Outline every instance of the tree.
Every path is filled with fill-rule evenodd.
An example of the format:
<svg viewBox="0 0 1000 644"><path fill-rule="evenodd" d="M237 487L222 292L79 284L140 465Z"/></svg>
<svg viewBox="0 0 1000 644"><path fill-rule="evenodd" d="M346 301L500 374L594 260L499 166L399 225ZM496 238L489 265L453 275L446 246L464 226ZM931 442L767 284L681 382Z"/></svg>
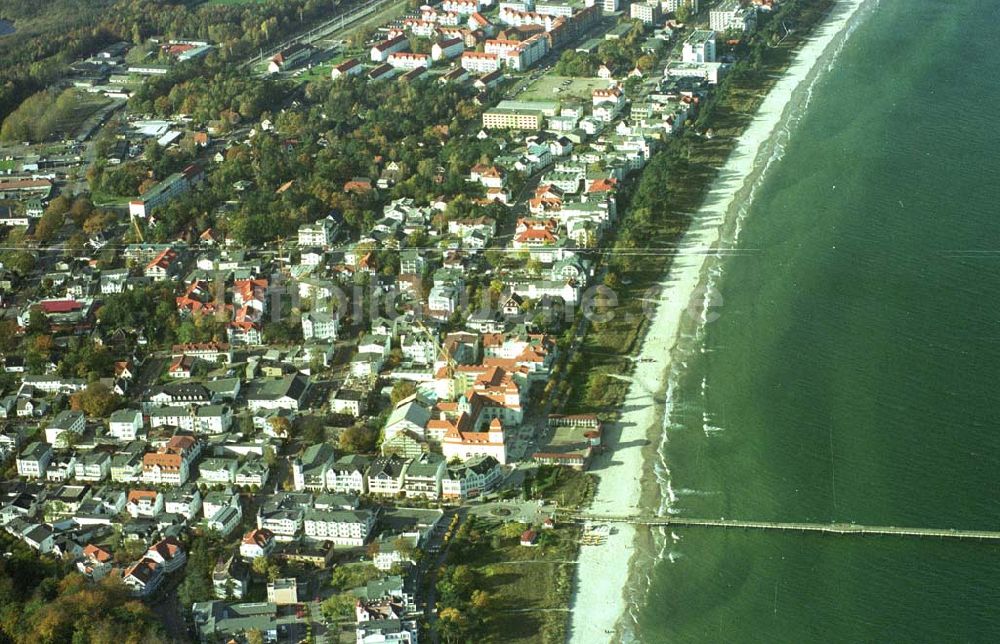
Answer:
<svg viewBox="0 0 1000 644"><path fill-rule="evenodd" d="M47 242L61 229L65 222L65 213L60 209L52 209L50 206L39 220L35 227L34 236L37 241L42 242Z"/></svg>
<svg viewBox="0 0 1000 644"><path fill-rule="evenodd" d="M675 17L678 22L683 23L687 23L690 19L692 15L691 5L686 2L678 7L675 13Z"/></svg>
<svg viewBox="0 0 1000 644"><path fill-rule="evenodd" d="M7 353L13 351L18 344L17 335L17 326L14 320L8 319L6 320L0 320L0 352Z"/></svg>
<svg viewBox="0 0 1000 644"><path fill-rule="evenodd" d="M283 416L277 416L267 419L273 433L278 436L286 438L290 435L292 425L289 419Z"/></svg>
<svg viewBox="0 0 1000 644"><path fill-rule="evenodd" d="M86 389L71 396L71 405L73 409L82 411L92 417L106 417L118 406L120 399L106 385L96 382L88 385Z"/></svg>
<svg viewBox="0 0 1000 644"><path fill-rule="evenodd" d="M252 571L256 574L263 577L267 575L270 563L267 557L260 556L253 559L251 566Z"/></svg>
<svg viewBox="0 0 1000 644"><path fill-rule="evenodd" d="M82 224L82 229L86 234L91 235L104 231L115 222L116 218L114 214L104 211L98 211L87 217Z"/></svg>
<svg viewBox="0 0 1000 644"><path fill-rule="evenodd" d="M468 565L460 564L451 569L451 581L460 592L464 594L471 590L475 582L475 573Z"/></svg>
<svg viewBox="0 0 1000 644"><path fill-rule="evenodd" d="M439 612L438 629L444 640L448 643L466 641L469 630L469 624L467 619L456 607L446 607Z"/></svg>
<svg viewBox="0 0 1000 644"><path fill-rule="evenodd" d="M376 447L377 435L375 431L363 425L359 424L346 429L342 431L339 437L339 446L342 451L350 453L370 453L374 451Z"/></svg>
<svg viewBox="0 0 1000 644"><path fill-rule="evenodd" d="M84 222L93 213L93 205L91 201L88 197L83 196L75 198L69 211L70 216L77 226L82 226Z"/></svg>
<svg viewBox="0 0 1000 644"><path fill-rule="evenodd" d="M354 615L354 610L357 599L352 593L344 592L332 596L321 603L321 612L328 621L332 622L347 619Z"/></svg>
<svg viewBox="0 0 1000 644"><path fill-rule="evenodd" d="M416 384L411 381L401 380L393 385L390 398L393 406L394 406L404 399L417 392Z"/></svg>
<svg viewBox="0 0 1000 644"><path fill-rule="evenodd" d="M394 542L393 546L395 551L399 553L401 559L405 561L409 561L413 559L415 553L415 549L411 540L406 538L407 537L399 536Z"/></svg>
<svg viewBox="0 0 1000 644"><path fill-rule="evenodd" d="M483 611L488 608L492 599L491 595L487 591L481 590L474 590L470 597L470 605L478 611Z"/></svg>

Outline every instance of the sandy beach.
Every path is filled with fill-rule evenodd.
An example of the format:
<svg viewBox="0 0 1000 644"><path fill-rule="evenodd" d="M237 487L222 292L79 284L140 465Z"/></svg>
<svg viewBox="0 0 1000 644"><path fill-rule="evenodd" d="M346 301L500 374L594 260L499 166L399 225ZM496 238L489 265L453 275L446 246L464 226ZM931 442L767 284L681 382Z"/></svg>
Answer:
<svg viewBox="0 0 1000 644"><path fill-rule="evenodd" d="M708 260L741 203L752 196L752 189L775 152L775 134L786 121L786 110L801 103L792 99L807 92L827 57L844 38L853 15L868 0L841 0L807 43L797 53L787 71L767 95L750 126L743 133L681 243L682 251L674 260L669 273L661 280L662 295L638 356L619 425L606 431L606 442L610 449L591 468L600 481L590 510L596 514L626 514L639 512L643 475L653 466L644 462L643 448L650 440L659 441L671 355L686 315L700 316L702 307L691 304L704 298L700 290ZM581 547L573 599L569 641L589 644L621 638L620 620L627 610L625 590L629 583L630 561L635 551L635 529L620 524L604 545Z"/></svg>

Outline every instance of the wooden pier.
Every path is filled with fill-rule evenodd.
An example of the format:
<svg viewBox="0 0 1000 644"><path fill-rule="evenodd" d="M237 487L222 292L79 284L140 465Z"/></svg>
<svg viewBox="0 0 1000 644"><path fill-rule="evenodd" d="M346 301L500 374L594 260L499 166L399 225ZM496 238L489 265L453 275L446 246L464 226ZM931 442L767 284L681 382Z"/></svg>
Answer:
<svg viewBox="0 0 1000 644"><path fill-rule="evenodd" d="M838 535L853 535L896 536L989 541L1000 541L1000 531L967 530L936 528L886 526L877 526L848 523L823 523L771 522L734 519L706 519L672 516L612 515L558 512L554 520L581 523L627 523L632 525L682 527L710 527L728 529L763 530L793 532L811 532Z"/></svg>

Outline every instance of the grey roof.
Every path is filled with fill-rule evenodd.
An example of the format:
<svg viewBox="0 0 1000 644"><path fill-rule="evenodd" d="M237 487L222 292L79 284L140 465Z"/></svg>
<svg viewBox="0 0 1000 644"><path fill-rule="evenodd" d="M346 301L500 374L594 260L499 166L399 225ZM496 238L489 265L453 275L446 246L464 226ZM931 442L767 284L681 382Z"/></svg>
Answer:
<svg viewBox="0 0 1000 644"><path fill-rule="evenodd" d="M33 442L26 446L19 458L23 460L39 460L51 451L51 445L46 442Z"/></svg>
<svg viewBox="0 0 1000 644"><path fill-rule="evenodd" d="M125 423L133 421L135 415L142 413L138 410L132 409L122 409L113 412L110 416L110 422L120 422Z"/></svg>
<svg viewBox="0 0 1000 644"><path fill-rule="evenodd" d="M273 379L260 380L250 383L247 398L257 400L276 400L287 396L297 400L301 399L308 385L308 380L300 374L295 374Z"/></svg>
<svg viewBox="0 0 1000 644"><path fill-rule="evenodd" d="M369 510L344 510L340 509L330 510L320 510L312 509L305 513L305 520L342 523L368 523L372 517L372 512Z"/></svg>
<svg viewBox="0 0 1000 644"><path fill-rule="evenodd" d="M356 472L365 473L371 463L371 459L361 455L353 454L343 456L332 464L331 468L338 474Z"/></svg>
<svg viewBox="0 0 1000 644"><path fill-rule="evenodd" d="M445 461L444 457L438 454L426 453L417 458L413 459L407 466L406 471L406 477L435 478L442 470L442 466Z"/></svg>
<svg viewBox="0 0 1000 644"><path fill-rule="evenodd" d="M414 398L396 406L391 413L386 423L386 428L401 422L407 421L422 428L426 426L431 417L431 410L418 399Z"/></svg>
<svg viewBox="0 0 1000 644"><path fill-rule="evenodd" d="M55 417L49 425L50 428L67 429L73 424L84 417L83 412L79 411L64 410Z"/></svg>

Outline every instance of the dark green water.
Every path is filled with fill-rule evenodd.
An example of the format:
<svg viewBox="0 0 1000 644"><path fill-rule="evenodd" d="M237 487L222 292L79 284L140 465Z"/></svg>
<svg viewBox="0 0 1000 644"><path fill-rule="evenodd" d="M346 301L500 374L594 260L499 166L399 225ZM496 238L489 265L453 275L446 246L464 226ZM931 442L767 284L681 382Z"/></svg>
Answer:
<svg viewBox="0 0 1000 644"><path fill-rule="evenodd" d="M718 287L723 301L676 385L666 458L670 468L675 512L691 516L1000 530L1000 11L997 0L882 0L852 35L832 70L823 76L782 160L774 164L757 193L737 246L746 252L725 259ZM1000 641L1000 546L974 543L686 529L665 548L672 556L655 565L645 602L638 607L638 638L645 642L905 642Z"/></svg>

